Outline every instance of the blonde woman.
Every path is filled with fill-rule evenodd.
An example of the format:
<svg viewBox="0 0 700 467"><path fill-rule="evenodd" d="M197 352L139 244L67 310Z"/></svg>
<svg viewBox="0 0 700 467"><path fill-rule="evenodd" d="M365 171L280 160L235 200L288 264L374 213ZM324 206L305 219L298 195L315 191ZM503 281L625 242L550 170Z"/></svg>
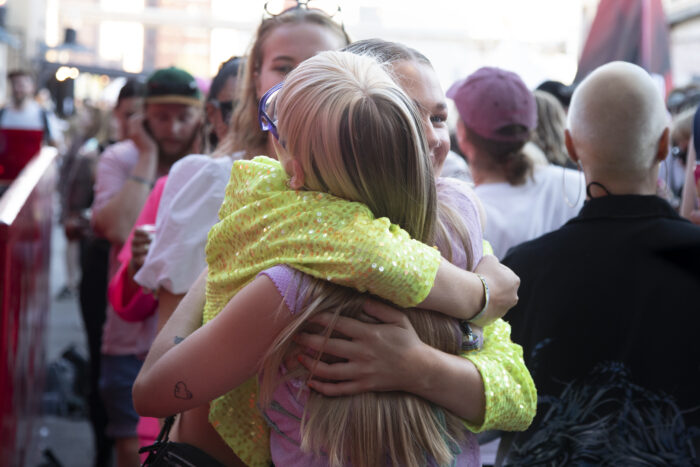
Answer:
<svg viewBox="0 0 700 467"><path fill-rule="evenodd" d="M156 291L158 296L159 328L166 321L205 265L204 248L208 231L218 220L218 212L234 161L258 155L274 155L267 145L267 136L257 124L257 102L267 89L280 81L299 63L321 51L341 48L349 43L349 38L342 27L321 11L302 8L293 8L275 16L268 17L260 23L238 82L234 99L239 101L234 110L228 134L222 138L212 157L204 155L191 155L176 163L171 170L159 210L155 236L142 267L135 277L136 282L147 289Z"/></svg>
<svg viewBox="0 0 700 467"><path fill-rule="evenodd" d="M301 363L311 369L314 364L314 378L309 383L313 389L328 396L353 395L368 391L400 390L418 395L467 419L466 409L477 399L484 401L481 423L467 424L472 433L490 430L519 431L528 427L535 413L535 396L529 373L523 364L521 347L510 339L510 326L502 319L484 328L483 348L478 352L465 353L460 359L422 343L403 313L385 304L377 304L376 309L381 315L381 325L346 319L338 322L336 329L353 340L326 339L322 336L308 333L300 334L296 341L317 351L324 347L343 361L331 364L317 364L311 359L303 358ZM463 183L440 176L450 145L447 117L448 107L437 75L428 59L418 51L397 43L376 39L357 41L344 49L353 53L370 55L386 66L394 79L416 104L429 148L441 209L438 214L448 225L467 228L472 250L472 265L480 265L483 212L473 191ZM466 267L464 244L449 250L449 241L437 240L443 255L459 266ZM475 367L482 377L474 391L470 377ZM461 223L447 217L450 211L460 217ZM321 315L318 319L328 322L328 315Z"/></svg>
<svg viewBox="0 0 700 467"><path fill-rule="evenodd" d="M374 212L402 222L415 237L430 241L435 220L432 216L435 197L419 123L407 99L371 60L344 54L325 53L292 75L280 96L280 135L289 152L303 156L282 159L291 176L291 183L301 183L306 189L338 191L344 198L365 201ZM309 316L325 308L308 305L300 316L279 309L283 299L268 270L267 276L260 276L235 296L214 320L218 325L207 324L179 346L171 348L170 338L191 333L200 320L178 311L158 338L135 388L135 399L141 409L161 414L193 407L239 385L257 366L257 362L279 332L285 331L266 359L267 370L263 379L263 395L267 397L276 386L276 368L289 349L293 333ZM428 430L422 446L399 444L392 456L408 461L427 456L441 461L456 454L455 447L442 433L462 440L462 432L453 416L434 408L418 397L408 405L426 415L415 420ZM334 446L331 458L343 462L350 456L356 465L364 465L358 454L359 439L330 440L316 428L316 434L305 448L318 452L319 447ZM383 112L377 111L377 103L368 98L375 105L361 106L350 121L342 119L340 95L358 93L358 81L362 91L381 101ZM435 319L443 322L442 340L435 339L436 344L445 345L454 352L460 350L455 329L445 317L422 315L424 319L418 329ZM188 364L194 356L201 362L211 350L236 352L238 358L234 361L221 360L208 369ZM332 290L330 284L316 284L312 286L320 295L314 303L331 304L334 296L344 303L350 290ZM246 173L261 168L263 180L274 176L273 166L257 160L251 165L244 164L238 167ZM201 308L201 288L192 291L179 310ZM224 246L234 248L235 239L215 227L209 244L224 242ZM289 93L290 114L310 115L308 119L288 119L289 129L284 124L284 93ZM335 74L342 76L350 75L353 79L345 81L346 87L330 86L328 78ZM395 148L409 159L398 160L395 153L384 151L384 147ZM319 110L319 103L325 103L335 111L329 114ZM378 438L380 448L370 454L384 456L384 445ZM328 125L344 128L340 135L326 129ZM284 302L288 309L297 302L285 295ZM206 375L206 388L192 382ZM479 419L479 404L474 404L472 416ZM303 303L307 304L315 293L311 290ZM294 122L314 128L293 128ZM368 152L378 157L356 158ZM217 334L216 328L229 334L226 338ZM278 155L288 154L277 144ZM362 303L354 299L355 313ZM400 410L406 420L414 419ZM246 312L254 305L257 313ZM311 156L323 153L323 160ZM314 135L306 140L301 135ZM212 296L208 292L207 307ZM214 372L202 375L201 370ZM277 460L282 466L289 463Z"/></svg>

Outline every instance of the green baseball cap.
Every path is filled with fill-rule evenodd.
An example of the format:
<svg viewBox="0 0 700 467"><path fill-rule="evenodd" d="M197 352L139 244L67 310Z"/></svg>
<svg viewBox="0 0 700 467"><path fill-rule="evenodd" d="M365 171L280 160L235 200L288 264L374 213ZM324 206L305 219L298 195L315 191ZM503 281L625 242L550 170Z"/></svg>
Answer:
<svg viewBox="0 0 700 467"><path fill-rule="evenodd" d="M146 84L145 103L170 103L197 106L202 105L202 95L198 85L194 77L186 71L175 67L171 67L155 71L147 80Z"/></svg>

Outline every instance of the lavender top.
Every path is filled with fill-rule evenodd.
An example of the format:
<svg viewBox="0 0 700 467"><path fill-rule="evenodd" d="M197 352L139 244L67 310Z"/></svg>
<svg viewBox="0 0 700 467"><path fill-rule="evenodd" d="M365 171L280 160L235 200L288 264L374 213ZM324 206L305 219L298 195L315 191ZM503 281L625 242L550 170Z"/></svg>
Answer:
<svg viewBox="0 0 700 467"><path fill-rule="evenodd" d="M325 459L315 457L300 450L300 421L309 389L300 380L289 380L275 390L272 406L265 410L265 416L271 428L270 445L272 459L275 465L320 467L328 465ZM476 266L483 255L481 224L473 191L463 182L453 179L440 178L437 183L438 197L446 202L461 215L470 234L472 256ZM307 276L285 265L278 265L259 273L271 279L291 313L295 314L301 310L303 305L302 301L309 283ZM460 446L461 452L456 459L456 466L473 466L480 465L480 456L478 443L473 433L467 432L465 440ZM453 263L461 267L466 268L466 255L461 246L461 242L453 241L451 246L453 253ZM285 369L281 368L279 373L284 374ZM443 251L444 245L437 245Z"/></svg>

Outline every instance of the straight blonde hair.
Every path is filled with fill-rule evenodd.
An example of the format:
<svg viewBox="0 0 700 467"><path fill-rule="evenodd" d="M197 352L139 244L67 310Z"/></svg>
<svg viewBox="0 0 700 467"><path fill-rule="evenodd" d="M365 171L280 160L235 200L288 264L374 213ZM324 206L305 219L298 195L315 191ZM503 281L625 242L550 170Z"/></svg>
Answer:
<svg viewBox="0 0 700 467"><path fill-rule="evenodd" d="M259 100L256 90L255 77L260 71L264 59L263 51L266 40L274 30L283 25L307 23L315 24L325 28L337 35L346 44L350 44L350 39L343 27L322 11L313 9L299 8L292 8L278 15L263 19L258 28L251 44L246 63L242 70L237 87L237 97L238 103L231 118L230 133L221 144L221 148L217 148L217 153L231 154L238 151L244 151L247 157L263 154L266 150L267 138L267 133L262 131L259 126L257 110Z"/></svg>
<svg viewBox="0 0 700 467"><path fill-rule="evenodd" d="M365 203L377 217L387 217L394 223L401 225L412 237L430 244L434 236L437 199L427 146L419 117L410 100L374 59L345 52L324 52L303 63L289 75L279 96L278 111L280 136L290 154L300 162L305 173L305 189L327 192L346 199ZM383 465L388 461L393 465L422 466L431 458L441 465L453 462L456 443L462 439L462 425L457 417L419 397L402 392L382 392L330 398L311 391L301 421L301 450L326 457L331 466L345 465L349 462L356 467ZM361 309L367 295L323 281L312 279L305 296L303 309L279 336L262 361L261 399L264 406L269 405L275 388L280 384L279 367L289 355L298 349L292 338L316 314L325 312L372 321ZM421 340L439 349L454 354L460 351L459 332L453 320L443 315L421 310L405 310ZM296 369L284 378L305 377L306 370Z"/></svg>

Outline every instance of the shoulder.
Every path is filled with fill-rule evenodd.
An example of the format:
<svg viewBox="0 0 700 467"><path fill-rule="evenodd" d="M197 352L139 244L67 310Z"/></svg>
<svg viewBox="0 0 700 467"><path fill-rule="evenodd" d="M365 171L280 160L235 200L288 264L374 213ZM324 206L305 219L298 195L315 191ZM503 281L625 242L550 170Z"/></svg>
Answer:
<svg viewBox="0 0 700 467"><path fill-rule="evenodd" d="M279 264L263 271L258 274L258 277L262 276L266 276L271 282L289 310L290 314L295 314L303 309L303 303L305 291L309 284L309 277L287 265Z"/></svg>
<svg viewBox="0 0 700 467"><path fill-rule="evenodd" d="M543 261L547 258L551 258L557 255L556 251L563 245L566 249L575 248L574 243L569 241L567 233L567 228L565 226L557 230L550 232L539 237L522 243L509 249L505 257L503 258L502 263L512 269L517 273L523 266L529 266L535 263Z"/></svg>
<svg viewBox="0 0 700 467"><path fill-rule="evenodd" d="M138 150L134 143L130 140L125 140L106 147L100 158L100 163L121 162L128 162L137 160L138 156Z"/></svg>
<svg viewBox="0 0 700 467"><path fill-rule="evenodd" d="M438 198L443 202L447 203L460 212L465 215L472 216L476 216L477 220L481 218L481 204L477 195L470 183L453 178L445 177L441 177L436 180L436 186Z"/></svg>

